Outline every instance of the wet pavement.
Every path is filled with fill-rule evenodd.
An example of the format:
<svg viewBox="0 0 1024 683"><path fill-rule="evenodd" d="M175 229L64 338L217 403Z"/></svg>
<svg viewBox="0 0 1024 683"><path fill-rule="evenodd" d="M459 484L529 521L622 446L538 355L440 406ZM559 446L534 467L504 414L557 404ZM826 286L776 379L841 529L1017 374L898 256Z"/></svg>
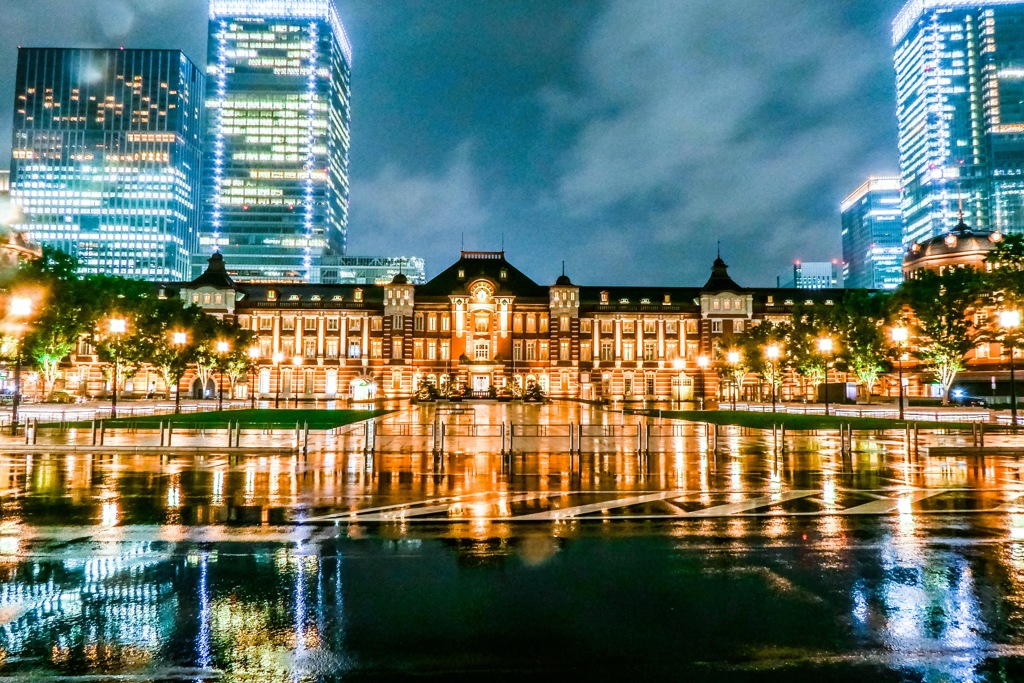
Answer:
<svg viewBox="0 0 1024 683"><path fill-rule="evenodd" d="M858 434L852 454L841 449L838 433L776 439L769 434L722 429L717 443L703 427L655 421L651 446L638 452L637 418L566 403L540 407L482 406L439 417L429 408L410 409L381 420L372 454L354 434L308 453L196 454L24 453L0 455L0 680L275 681L389 680L410 677L442 680L521 679L526 676L584 679L761 680L1024 681L1024 481L1014 456L931 458L896 434ZM518 447L508 456L500 427L520 425ZM445 423L445 454L434 454L433 427ZM569 453L569 424L578 451Z"/></svg>

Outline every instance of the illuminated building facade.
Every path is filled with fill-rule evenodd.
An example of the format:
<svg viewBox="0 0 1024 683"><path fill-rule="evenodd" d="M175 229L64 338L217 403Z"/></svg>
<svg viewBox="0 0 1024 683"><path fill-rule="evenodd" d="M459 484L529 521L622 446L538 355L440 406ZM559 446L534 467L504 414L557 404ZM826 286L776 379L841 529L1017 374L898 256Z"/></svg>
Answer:
<svg viewBox="0 0 1024 683"><path fill-rule="evenodd" d="M782 282L782 277L778 278L781 287L786 288L811 290L816 289L830 289L843 287L842 268L838 261L822 262L806 262L798 260L794 262L792 274L792 278Z"/></svg>
<svg viewBox="0 0 1024 683"><path fill-rule="evenodd" d="M202 73L181 51L21 48L18 57L11 173L12 197L21 215L11 226L43 244L52 245L78 257L84 272L114 274L149 280L165 280L188 276L191 254L197 249L201 206L202 123L205 79Z"/></svg>
<svg viewBox="0 0 1024 683"><path fill-rule="evenodd" d="M871 177L842 203L841 210L844 275L844 286L848 288L887 290L895 289L902 283L903 237L903 225L899 177Z"/></svg>
<svg viewBox="0 0 1024 683"><path fill-rule="evenodd" d="M956 224L961 199L969 221L979 229L1008 233L1024 231L1024 69L1019 57L1024 49L1024 0L909 0L893 24L903 213L905 224L905 247L950 231Z"/></svg>
<svg viewBox="0 0 1024 683"><path fill-rule="evenodd" d="M426 280L425 260L418 257L374 257L345 255L347 256L328 256L323 259L321 270L321 281L325 284L376 284L381 285L390 283L397 274L404 274L411 284L424 284Z"/></svg>
<svg viewBox="0 0 1024 683"><path fill-rule="evenodd" d="M351 48L333 0L211 0L208 49L209 109L205 168L206 211L200 249L194 260L196 274L214 250L222 251L231 265L233 276L244 281L318 282L320 262L324 253L345 254L348 216Z"/></svg>

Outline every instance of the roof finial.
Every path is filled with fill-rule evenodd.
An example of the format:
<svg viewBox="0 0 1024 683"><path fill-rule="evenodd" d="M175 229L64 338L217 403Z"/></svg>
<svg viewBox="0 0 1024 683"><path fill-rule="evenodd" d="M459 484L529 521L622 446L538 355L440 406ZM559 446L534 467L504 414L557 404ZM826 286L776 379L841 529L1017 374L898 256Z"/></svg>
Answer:
<svg viewBox="0 0 1024 683"><path fill-rule="evenodd" d="M720 238L717 242L717 258L720 259L721 257L721 242Z"/></svg>
<svg viewBox="0 0 1024 683"><path fill-rule="evenodd" d="M565 260L562 260L562 276L565 276Z"/></svg>
<svg viewBox="0 0 1024 683"><path fill-rule="evenodd" d="M404 274L403 270L404 262L405 258L400 256L399 261L399 274Z"/></svg>

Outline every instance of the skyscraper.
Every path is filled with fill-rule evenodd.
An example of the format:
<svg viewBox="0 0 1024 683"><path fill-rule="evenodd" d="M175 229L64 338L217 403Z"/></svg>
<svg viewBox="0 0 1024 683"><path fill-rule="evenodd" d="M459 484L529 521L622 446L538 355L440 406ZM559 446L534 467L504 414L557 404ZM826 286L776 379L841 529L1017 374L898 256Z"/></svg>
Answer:
<svg viewBox="0 0 1024 683"><path fill-rule="evenodd" d="M197 249L201 206L202 121L205 79L201 71L180 51L150 50L21 48L18 55L11 174L12 197L22 216L13 225L41 243L55 246L78 257L84 272L101 272L154 280L177 280L190 273L190 254Z"/></svg>
<svg viewBox="0 0 1024 683"><path fill-rule="evenodd" d="M208 53L210 87L205 180L207 195L202 247L194 260L198 271L215 248L220 250L233 277L243 280L286 281L317 281L320 258L326 253L345 254L348 216L351 48L333 0L211 0Z"/></svg>
<svg viewBox="0 0 1024 683"><path fill-rule="evenodd" d="M1013 232L1024 231L1024 61L1024 0L909 0L893 23L901 175L906 246L953 229L962 200L966 220L977 228Z"/></svg>
<svg viewBox="0 0 1024 683"><path fill-rule="evenodd" d="M903 238L903 222L901 208L900 177L871 177L842 202L841 209L844 274L844 280L846 288L894 289L902 282Z"/></svg>

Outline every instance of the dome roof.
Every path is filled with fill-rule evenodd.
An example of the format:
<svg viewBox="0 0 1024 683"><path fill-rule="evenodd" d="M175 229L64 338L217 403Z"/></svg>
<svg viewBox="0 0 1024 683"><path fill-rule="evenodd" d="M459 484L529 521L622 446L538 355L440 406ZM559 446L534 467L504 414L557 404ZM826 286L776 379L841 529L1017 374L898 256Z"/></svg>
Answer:
<svg viewBox="0 0 1024 683"><path fill-rule="evenodd" d="M399 272L400 273L396 274L391 282L392 285L404 285L408 284L408 279L403 273Z"/></svg>
<svg viewBox="0 0 1024 683"><path fill-rule="evenodd" d="M912 245L904 256L904 265L911 265L925 261L979 257L983 258L985 254L993 249L1003 238L1001 233L975 229L968 226L961 220L950 232L936 236L923 242Z"/></svg>
<svg viewBox="0 0 1024 683"><path fill-rule="evenodd" d="M571 286L572 283L569 277L563 274L556 279L555 286Z"/></svg>

